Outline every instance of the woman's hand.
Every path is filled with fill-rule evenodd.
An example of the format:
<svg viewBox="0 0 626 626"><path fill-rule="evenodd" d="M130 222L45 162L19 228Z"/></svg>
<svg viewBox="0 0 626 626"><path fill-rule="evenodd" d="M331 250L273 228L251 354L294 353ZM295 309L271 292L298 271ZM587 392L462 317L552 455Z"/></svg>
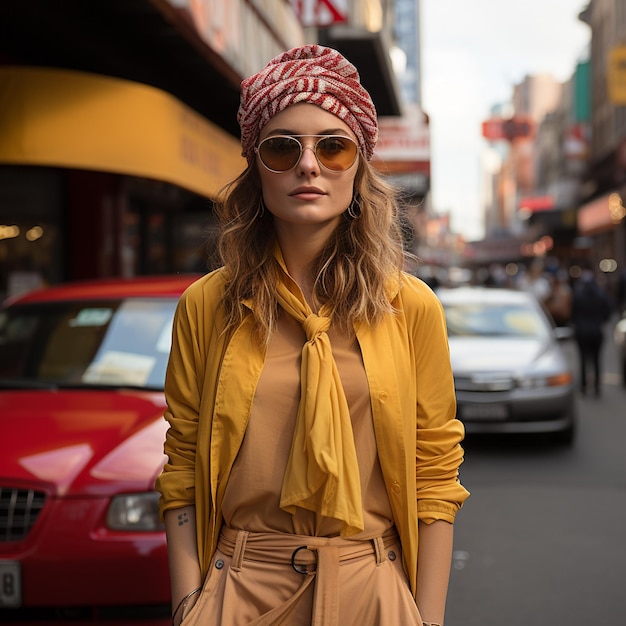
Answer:
<svg viewBox="0 0 626 626"><path fill-rule="evenodd" d="M181 611L181 615L179 624L182 624L187 616L193 608L197 602L200 596L201 590L200 588L196 593L190 597L187 597L183 604Z"/></svg>
<svg viewBox="0 0 626 626"><path fill-rule="evenodd" d="M184 619L196 602L201 592L201 588L200 587L193 590L184 596L177 605L172 615L172 626L180 626Z"/></svg>

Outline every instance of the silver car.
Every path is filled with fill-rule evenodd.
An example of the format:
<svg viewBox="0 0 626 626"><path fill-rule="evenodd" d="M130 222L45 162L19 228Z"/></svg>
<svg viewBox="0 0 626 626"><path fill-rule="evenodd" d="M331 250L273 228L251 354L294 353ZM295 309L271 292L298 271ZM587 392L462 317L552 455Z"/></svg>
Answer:
<svg viewBox="0 0 626 626"><path fill-rule="evenodd" d="M439 288L436 292L445 309L457 399L457 417L465 423L466 433L553 433L556 439L568 444L574 440L576 419L574 374L558 339L568 337L568 329L556 329L532 293L510 289L468 286L453 288Z"/></svg>

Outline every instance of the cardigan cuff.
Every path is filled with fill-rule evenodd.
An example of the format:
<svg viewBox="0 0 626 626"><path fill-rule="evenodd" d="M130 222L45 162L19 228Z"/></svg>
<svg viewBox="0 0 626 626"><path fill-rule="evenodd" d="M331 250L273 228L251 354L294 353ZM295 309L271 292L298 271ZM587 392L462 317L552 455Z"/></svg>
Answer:
<svg viewBox="0 0 626 626"><path fill-rule="evenodd" d="M418 519L428 524L438 520L446 521L450 523L454 523L456 514L460 507L458 504L434 500L418 500Z"/></svg>

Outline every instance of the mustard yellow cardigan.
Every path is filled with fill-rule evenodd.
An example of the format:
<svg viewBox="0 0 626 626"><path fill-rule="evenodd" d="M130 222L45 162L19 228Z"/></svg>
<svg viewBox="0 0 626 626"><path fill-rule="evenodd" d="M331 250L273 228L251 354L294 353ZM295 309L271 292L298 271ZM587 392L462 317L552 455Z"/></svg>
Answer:
<svg viewBox="0 0 626 626"><path fill-rule="evenodd" d="M370 391L372 414L380 462L402 548L403 562L414 596L416 592L418 537L418 519L452 521L469 494L459 482L458 469L463 459L462 440L464 432L461 422L455 418L456 405L443 310L437 298L422 281L405 273L392 299L398 312L374 327L363 324L356 329ZM155 485L160 496L160 512L193 504L196 508L198 554L202 575L206 576L222 524L222 502L229 475L245 433L257 383L264 365L265 353L253 339L252 315L248 316L227 343L223 334L223 309L221 305L224 282L224 270L216 270L191 285L180 299L174 321L173 340L165 387L167 406L164 418L170 423L164 447L168 460Z"/></svg>

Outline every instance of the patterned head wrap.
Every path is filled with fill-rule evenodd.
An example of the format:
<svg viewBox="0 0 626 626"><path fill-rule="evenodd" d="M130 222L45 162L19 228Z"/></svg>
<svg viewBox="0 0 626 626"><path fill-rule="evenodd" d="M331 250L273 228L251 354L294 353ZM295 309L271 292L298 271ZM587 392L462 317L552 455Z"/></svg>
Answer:
<svg viewBox="0 0 626 626"><path fill-rule="evenodd" d="M241 98L237 117L241 130L242 155L250 160L261 130L273 116L290 106L299 102L312 103L337 116L354 132L361 150L368 160L372 158L378 135L377 115L371 97L361 84L359 74L355 67L336 50L318 45L305 45L285 52L271 60L262 70L246 79L241 83Z"/></svg>

